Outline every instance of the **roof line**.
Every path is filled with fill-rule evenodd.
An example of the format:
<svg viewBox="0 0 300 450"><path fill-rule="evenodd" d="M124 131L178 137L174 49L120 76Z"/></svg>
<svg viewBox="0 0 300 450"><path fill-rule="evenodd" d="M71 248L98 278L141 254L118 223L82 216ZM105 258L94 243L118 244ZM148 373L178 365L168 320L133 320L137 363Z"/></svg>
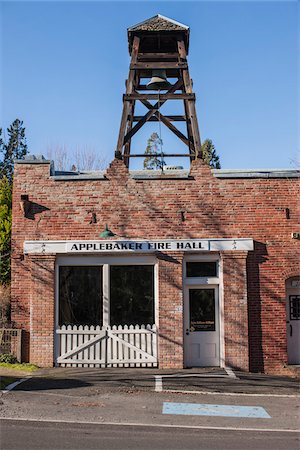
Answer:
<svg viewBox="0 0 300 450"><path fill-rule="evenodd" d="M188 26L183 24L179 22L169 18L160 14L156 14L156 15L149 18L128 28L129 32L132 29L142 25L148 22L153 19L157 18L158 17L166 20L169 22L182 27L188 30L189 28Z"/></svg>
<svg viewBox="0 0 300 450"><path fill-rule="evenodd" d="M214 173L237 173L244 172L253 173L262 172L266 173L273 172L296 172L300 173L300 170L297 168L263 168L249 169L245 169L241 168L243 169L212 169L213 174Z"/></svg>

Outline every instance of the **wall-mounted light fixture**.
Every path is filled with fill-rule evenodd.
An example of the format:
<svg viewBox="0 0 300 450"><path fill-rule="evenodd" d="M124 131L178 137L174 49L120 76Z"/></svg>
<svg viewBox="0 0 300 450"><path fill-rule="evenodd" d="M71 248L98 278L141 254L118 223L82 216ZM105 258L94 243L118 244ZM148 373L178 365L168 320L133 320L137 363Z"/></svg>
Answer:
<svg viewBox="0 0 300 450"><path fill-rule="evenodd" d="M102 238L107 238L116 236L116 234L114 233L109 229L107 223L103 232L101 232L99 236Z"/></svg>
<svg viewBox="0 0 300 450"><path fill-rule="evenodd" d="M294 239L300 240L300 233L298 232L292 232L291 236L293 240Z"/></svg>
<svg viewBox="0 0 300 450"><path fill-rule="evenodd" d="M92 224L97 223L97 217L95 212L93 211L95 210L89 210L88 213L91 214L91 218L89 223Z"/></svg>

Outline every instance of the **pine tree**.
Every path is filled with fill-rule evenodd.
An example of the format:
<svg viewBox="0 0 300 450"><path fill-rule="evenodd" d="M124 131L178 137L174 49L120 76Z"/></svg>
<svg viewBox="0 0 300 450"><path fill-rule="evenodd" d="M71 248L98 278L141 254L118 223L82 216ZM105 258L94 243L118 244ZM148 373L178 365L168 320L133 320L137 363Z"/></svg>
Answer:
<svg viewBox="0 0 300 450"><path fill-rule="evenodd" d="M3 153L4 143L2 136L2 128L0 128L0 153Z"/></svg>
<svg viewBox="0 0 300 450"><path fill-rule="evenodd" d="M210 166L211 168L220 169L221 167L219 156L217 155L215 147L211 139L206 139L203 143L201 147L202 151L202 155L204 162Z"/></svg>
<svg viewBox="0 0 300 450"><path fill-rule="evenodd" d="M7 130L8 138L8 143L6 144L1 137L1 132L0 135L0 150L3 154L3 158L0 164L0 178L6 177L10 184L12 182L13 174L13 163L15 159L22 159L28 153L25 133L25 129L23 126L23 121L16 119Z"/></svg>
<svg viewBox="0 0 300 450"><path fill-rule="evenodd" d="M147 146L145 152L146 157L145 157L143 165L145 170L146 169L162 169L165 164L166 164L161 157L161 148L163 144L162 140L161 140L156 132L153 132L147 142Z"/></svg>

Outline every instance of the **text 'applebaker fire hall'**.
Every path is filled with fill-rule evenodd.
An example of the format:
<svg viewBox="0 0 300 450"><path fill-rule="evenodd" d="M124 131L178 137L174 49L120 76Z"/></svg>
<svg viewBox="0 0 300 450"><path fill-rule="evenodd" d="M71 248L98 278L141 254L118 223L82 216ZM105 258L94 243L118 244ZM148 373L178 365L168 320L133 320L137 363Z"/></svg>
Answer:
<svg viewBox="0 0 300 450"><path fill-rule="evenodd" d="M101 367L143 367L178 368L204 366L229 366L243 370L282 373L294 364L299 364L300 313L299 242L299 170L232 170L212 169L203 162L193 89L188 67L189 27L159 15L128 29L129 50L131 57L115 158L105 172L57 172L50 161L32 156L15 163L13 203L12 319L23 331L23 360L42 366ZM148 160L157 162L155 169L131 170L145 159L145 152L133 151L132 140L145 124L164 126L177 137L184 152L172 148L172 153L158 149ZM164 103L174 108L173 115L161 112ZM179 158L188 162L188 169L178 165ZM181 104L181 114L175 104ZM145 114L139 113L142 104Z"/></svg>

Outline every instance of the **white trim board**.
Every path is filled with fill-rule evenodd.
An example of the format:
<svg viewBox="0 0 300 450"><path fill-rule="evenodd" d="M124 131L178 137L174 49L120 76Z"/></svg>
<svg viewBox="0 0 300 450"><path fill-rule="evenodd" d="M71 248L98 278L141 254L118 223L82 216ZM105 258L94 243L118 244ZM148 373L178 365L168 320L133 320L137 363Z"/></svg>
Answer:
<svg viewBox="0 0 300 450"><path fill-rule="evenodd" d="M226 239L203 239L173 240L169 239L163 240L62 240L24 241L24 254L98 254L143 253L149 253L175 251L195 252L210 251L224 251L228 250L233 251L251 251L254 247L253 239L249 238L228 238Z"/></svg>

